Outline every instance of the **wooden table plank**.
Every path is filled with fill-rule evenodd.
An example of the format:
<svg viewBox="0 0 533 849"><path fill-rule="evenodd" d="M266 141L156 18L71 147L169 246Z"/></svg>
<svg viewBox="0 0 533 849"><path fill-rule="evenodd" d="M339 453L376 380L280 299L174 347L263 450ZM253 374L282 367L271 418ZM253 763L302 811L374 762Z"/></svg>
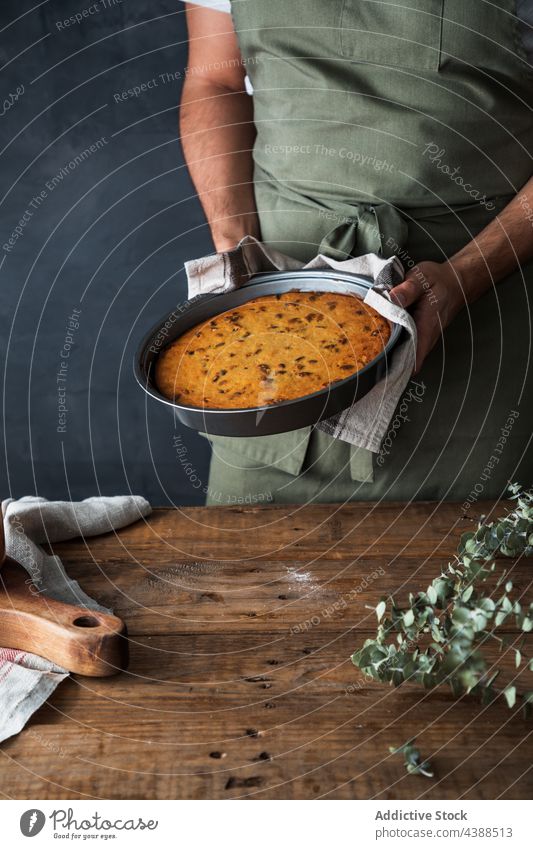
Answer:
<svg viewBox="0 0 533 849"><path fill-rule="evenodd" d="M365 555L372 557L387 555L393 557L408 549L412 556L426 557L440 549L446 554L453 552L458 535L472 526L472 519L465 518L460 505L417 502L410 505L385 502L379 505L367 503L351 503L343 506L327 504L291 507L281 505L258 508L230 507L158 509L147 519L118 532L87 541L76 549L71 543L54 546L58 554L68 551L72 563L83 549L96 552L96 558L107 564L122 563L132 549L140 561L149 564L168 563L176 559L188 563L196 559L243 562L264 559L287 559L288 550L293 560L308 560L316 556L342 559ZM492 505L481 502L478 510L488 512Z"/></svg>
<svg viewBox="0 0 533 849"><path fill-rule="evenodd" d="M365 608L393 589L399 597L426 585L453 553L459 535L472 522L462 519L459 505L365 505L313 506L287 517L285 508L190 508L184 511L157 510L149 521L100 538L55 546L73 578L127 619L131 640L131 669L112 679L71 678L63 684L18 737L3 743L0 770L2 791L12 798L430 798L530 798L533 789L531 723L500 703L485 708L469 697L456 701L445 687L428 693L410 685L395 690L365 680L348 658L375 626L374 613ZM414 736L437 770L436 781L406 775L400 758L389 756L388 747ZM531 560L512 566L514 584L525 592L531 583ZM515 673L511 650L502 655L509 681Z"/></svg>
<svg viewBox="0 0 533 849"><path fill-rule="evenodd" d="M259 629L278 630L280 634L312 630L320 625L321 631L336 630L343 625L347 628L369 628L375 623L374 607L380 598L391 594L404 601L410 591L426 588L431 577L439 573L436 564L429 576L429 565L421 568L419 558L401 557L392 565L383 557L379 562L366 560L348 564L320 559L311 566L280 561L266 561L252 567L247 564L212 564L215 568L205 571L200 568L195 576L169 565L136 568L126 565L106 569L107 586L103 585L101 574L84 579L91 568L90 560L69 571L80 580L85 590L113 609L128 622L130 635L235 631L253 634ZM505 563L518 593L525 592L531 582L531 563L521 561ZM506 623L503 630L513 629L512 623Z"/></svg>

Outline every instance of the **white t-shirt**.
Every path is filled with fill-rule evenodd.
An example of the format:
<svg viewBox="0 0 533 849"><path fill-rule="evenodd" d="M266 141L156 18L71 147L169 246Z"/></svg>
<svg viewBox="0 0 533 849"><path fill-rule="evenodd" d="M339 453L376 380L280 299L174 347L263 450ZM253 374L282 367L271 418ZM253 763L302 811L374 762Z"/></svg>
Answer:
<svg viewBox="0 0 533 849"><path fill-rule="evenodd" d="M186 2L191 2L197 5L202 6L218 11L230 13L231 11L231 7L230 0L183 0Z"/></svg>
<svg viewBox="0 0 533 849"><path fill-rule="evenodd" d="M522 26L520 26L523 46L526 54L527 61L533 66L533 0L516 0L516 14ZM231 6L229 0L185 0L185 2L193 2L197 5L223 12L231 13Z"/></svg>

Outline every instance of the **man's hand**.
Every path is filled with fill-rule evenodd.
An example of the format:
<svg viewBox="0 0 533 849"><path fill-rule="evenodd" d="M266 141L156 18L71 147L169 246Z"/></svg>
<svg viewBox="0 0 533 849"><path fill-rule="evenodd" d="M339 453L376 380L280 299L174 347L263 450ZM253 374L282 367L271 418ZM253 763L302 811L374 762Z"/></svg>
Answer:
<svg viewBox="0 0 533 849"><path fill-rule="evenodd" d="M445 263L421 262L410 270L405 280L391 291L391 299L406 308L411 307L418 333L415 373L420 369L425 358L434 346L445 328L466 304L471 304L485 292L533 256L533 178L531 178L518 195L471 241Z"/></svg>
<svg viewBox="0 0 533 849"><path fill-rule="evenodd" d="M392 301L405 308L409 308L416 324L418 337L415 368L415 374L419 371L426 357L438 341L443 331L466 303L461 276L451 263L421 262L410 270L403 282L391 290L390 295Z"/></svg>

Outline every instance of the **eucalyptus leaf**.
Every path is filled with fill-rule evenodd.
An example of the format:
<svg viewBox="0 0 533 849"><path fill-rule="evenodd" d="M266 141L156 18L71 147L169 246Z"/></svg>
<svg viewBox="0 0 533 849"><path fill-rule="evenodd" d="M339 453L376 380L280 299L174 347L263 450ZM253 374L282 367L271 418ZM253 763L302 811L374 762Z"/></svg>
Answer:
<svg viewBox="0 0 533 849"><path fill-rule="evenodd" d="M513 685L506 687L503 693L509 707L509 708L513 708L516 703L516 687Z"/></svg>
<svg viewBox="0 0 533 849"><path fill-rule="evenodd" d="M466 588L462 594L462 599L465 603L466 602L470 599L473 593L474 589L473 585L471 585Z"/></svg>
<svg viewBox="0 0 533 849"><path fill-rule="evenodd" d="M415 615L413 611L414 610L407 610L403 615L403 620L405 627L409 627L414 624L415 619Z"/></svg>
<svg viewBox="0 0 533 849"><path fill-rule="evenodd" d="M435 605L438 599L438 597L436 589L435 589L433 585L429 586L427 592L427 596L429 600L432 605Z"/></svg>
<svg viewBox="0 0 533 849"><path fill-rule="evenodd" d="M378 621L379 622L382 618L386 610L386 602L382 600L383 601L380 601L376 607L376 614Z"/></svg>
<svg viewBox="0 0 533 849"><path fill-rule="evenodd" d="M511 612L513 609L513 605L509 598L505 595L501 600L500 605L501 603L501 608L506 612Z"/></svg>

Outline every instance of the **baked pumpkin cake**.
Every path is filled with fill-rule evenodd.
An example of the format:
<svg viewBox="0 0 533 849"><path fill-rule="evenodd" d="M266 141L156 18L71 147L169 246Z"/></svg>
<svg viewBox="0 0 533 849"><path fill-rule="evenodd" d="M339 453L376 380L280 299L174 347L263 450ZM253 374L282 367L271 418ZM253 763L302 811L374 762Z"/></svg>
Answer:
<svg viewBox="0 0 533 849"><path fill-rule="evenodd" d="M187 406L220 409L248 408L274 404L308 395L353 374L375 358L389 341L390 327L385 319L356 296L325 292L292 291L282 294L261 296L193 327L162 351L156 363L155 378L158 389L168 398Z"/></svg>

